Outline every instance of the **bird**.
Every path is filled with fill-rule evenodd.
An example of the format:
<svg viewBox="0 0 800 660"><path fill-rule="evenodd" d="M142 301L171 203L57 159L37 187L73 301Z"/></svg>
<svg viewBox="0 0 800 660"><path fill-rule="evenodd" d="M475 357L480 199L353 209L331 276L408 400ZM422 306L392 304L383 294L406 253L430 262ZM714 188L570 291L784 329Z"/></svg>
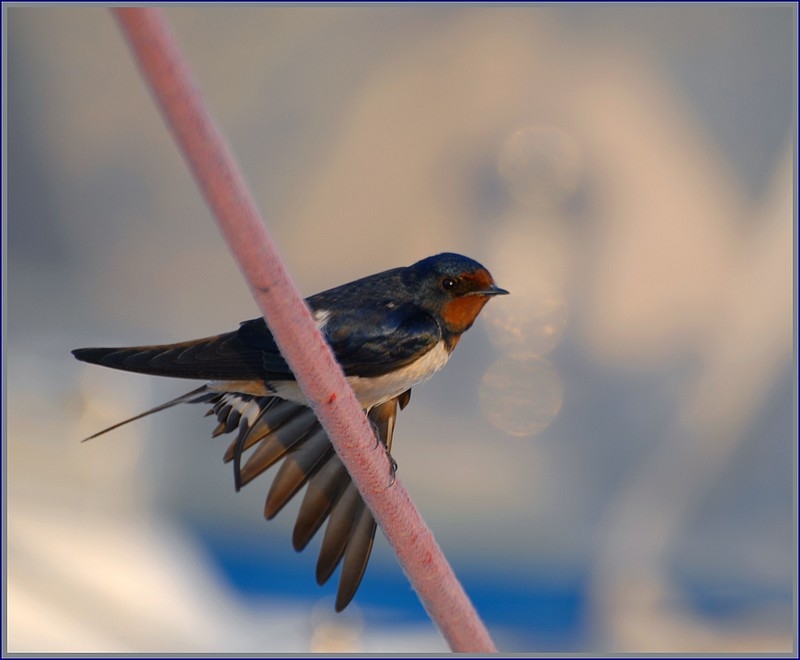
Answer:
<svg viewBox="0 0 800 660"><path fill-rule="evenodd" d="M224 454L224 461L232 463L236 491L277 463L281 463L269 489L263 513L269 521L306 485L291 537L295 551L302 551L327 520L316 566L316 581L321 587L342 563L334 609L341 613L354 598L368 564L377 525L280 352L263 317L242 322L236 330L209 337L170 344L129 347L73 349L72 354L80 361L130 372L208 381L198 388L87 437L88 441L130 422L182 403L206 404L218 423L211 435L236 434ZM497 286L488 270L475 260L455 253L440 253L407 266L379 272L308 297L306 303L389 458L391 486L397 465L390 454L397 413L409 404L412 387L425 381L445 365L463 333L470 328L489 299L509 292Z"/></svg>

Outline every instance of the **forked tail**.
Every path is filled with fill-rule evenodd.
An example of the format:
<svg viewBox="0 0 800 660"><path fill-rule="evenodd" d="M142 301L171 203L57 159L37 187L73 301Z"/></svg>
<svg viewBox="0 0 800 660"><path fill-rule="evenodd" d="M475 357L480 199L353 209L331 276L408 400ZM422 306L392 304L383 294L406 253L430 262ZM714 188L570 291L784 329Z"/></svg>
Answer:
<svg viewBox="0 0 800 660"><path fill-rule="evenodd" d="M206 385L200 387L174 399L122 421L89 436L80 442L85 442L111 431L131 422L147 416L164 410L181 403L201 403L210 399L217 395L218 393L210 391Z"/></svg>

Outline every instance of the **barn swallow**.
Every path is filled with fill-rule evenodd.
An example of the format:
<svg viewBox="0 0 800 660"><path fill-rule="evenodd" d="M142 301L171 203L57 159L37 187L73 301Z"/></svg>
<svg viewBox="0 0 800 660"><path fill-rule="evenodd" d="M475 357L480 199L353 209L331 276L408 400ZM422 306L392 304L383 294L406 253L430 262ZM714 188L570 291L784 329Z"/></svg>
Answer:
<svg viewBox="0 0 800 660"><path fill-rule="evenodd" d="M241 323L237 330L212 337L172 344L116 348L85 348L72 351L78 360L127 371L162 376L208 380L202 387L92 435L88 440L134 420L181 403L206 403L218 422L212 436L237 431L223 458L233 463L235 488L240 488L284 458L267 495L264 514L270 520L307 483L293 533L293 547L302 551L327 519L315 574L319 586L327 581L341 561L342 567L335 606L336 612L344 609L354 596L366 569L376 530L376 522L308 404L262 317ZM489 298L509 292L496 286L490 273L478 262L460 255L444 252L413 264L375 274L306 298L306 302L389 457L393 476L396 465L390 455L396 414L408 404L412 387L426 380L444 366L463 333L470 328Z"/></svg>

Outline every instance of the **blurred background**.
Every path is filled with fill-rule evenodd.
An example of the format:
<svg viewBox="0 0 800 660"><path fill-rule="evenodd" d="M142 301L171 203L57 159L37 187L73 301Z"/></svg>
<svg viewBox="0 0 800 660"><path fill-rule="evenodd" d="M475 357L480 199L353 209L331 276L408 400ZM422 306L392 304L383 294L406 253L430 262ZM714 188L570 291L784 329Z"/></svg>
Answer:
<svg viewBox="0 0 800 660"><path fill-rule="evenodd" d="M492 301L441 374L413 391L412 404L399 416L394 452L403 479L502 652L673 653L790 652L796 632L796 437L793 282L796 97L796 6L550 6L168 7L168 17L299 286L306 294L447 250L479 259L513 295ZM181 406L82 445L85 436L194 387L193 383L121 373L77 363L68 352L75 347L159 343L217 334L259 314L106 8L75 7L3 8L6 34L6 436L6 642L8 652L434 652L446 650L381 535L355 603L342 615L332 613L337 576L322 589L313 581L318 542L297 555L289 543L295 506L267 524L261 514L270 474L235 494L230 467L221 462L228 438L209 438L214 425L199 406Z"/></svg>

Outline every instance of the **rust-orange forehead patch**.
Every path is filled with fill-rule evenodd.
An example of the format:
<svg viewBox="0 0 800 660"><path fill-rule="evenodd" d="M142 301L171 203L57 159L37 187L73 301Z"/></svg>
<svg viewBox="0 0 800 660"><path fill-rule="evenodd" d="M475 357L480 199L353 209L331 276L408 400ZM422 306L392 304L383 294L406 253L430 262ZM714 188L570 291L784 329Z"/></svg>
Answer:
<svg viewBox="0 0 800 660"><path fill-rule="evenodd" d="M494 285L494 281L489 272L485 269L481 268L471 273L465 273L460 278L471 283L470 289L477 291L488 289Z"/></svg>

